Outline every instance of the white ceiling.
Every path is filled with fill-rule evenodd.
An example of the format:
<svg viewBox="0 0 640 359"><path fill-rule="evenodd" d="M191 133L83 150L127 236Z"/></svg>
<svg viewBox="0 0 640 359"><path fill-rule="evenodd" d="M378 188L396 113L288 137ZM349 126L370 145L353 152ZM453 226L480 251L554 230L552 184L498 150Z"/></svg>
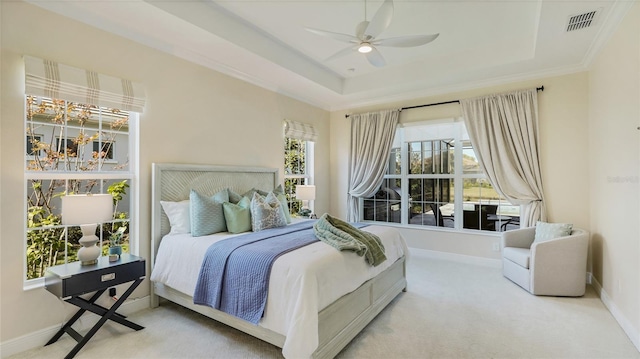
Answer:
<svg viewBox="0 0 640 359"><path fill-rule="evenodd" d="M370 65L362 54L355 52L331 61L325 59L347 46L342 42L305 31L306 27L354 35L356 25L365 18L365 0L229 0L225 1L195 0L60 1L26 0L31 3L196 63L329 110L344 109L443 93L508 82L585 70L632 5L633 1L557 1L508 0L500 1L444 1L394 0L394 19L379 38L438 33L439 37L430 44L413 48L379 47L388 64L381 68ZM569 16L599 10L596 20L590 27L570 32L566 31ZM367 20L371 20L383 0L368 0L366 4Z"/></svg>

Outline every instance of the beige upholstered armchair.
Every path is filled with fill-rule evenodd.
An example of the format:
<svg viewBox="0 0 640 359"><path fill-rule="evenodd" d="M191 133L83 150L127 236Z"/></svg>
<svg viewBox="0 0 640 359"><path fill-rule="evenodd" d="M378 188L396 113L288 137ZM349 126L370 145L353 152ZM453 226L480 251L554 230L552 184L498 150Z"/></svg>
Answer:
<svg viewBox="0 0 640 359"><path fill-rule="evenodd" d="M534 241L536 227L520 229L502 232L503 275L526 290L535 295L564 296L581 296L585 294L586 280L586 271L589 237L589 233L583 229L574 228L571 235L543 241Z"/></svg>

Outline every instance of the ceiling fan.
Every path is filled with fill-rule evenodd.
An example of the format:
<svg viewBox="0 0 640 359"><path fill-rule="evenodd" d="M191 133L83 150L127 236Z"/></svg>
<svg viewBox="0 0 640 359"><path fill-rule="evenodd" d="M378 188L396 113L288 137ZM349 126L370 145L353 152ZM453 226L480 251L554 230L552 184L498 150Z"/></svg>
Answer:
<svg viewBox="0 0 640 359"><path fill-rule="evenodd" d="M353 44L326 59L326 62L350 53L354 51L364 54L369 62L376 67L382 67L386 65L386 61L380 52L376 48L376 46L401 47L412 47L421 46L429 43L437 38L439 34L405 36L382 39L376 39L390 24L393 17L394 8L392 0L385 0L373 17L371 21L367 21L366 17L366 0L365 1L365 20L359 23L356 27L355 36L346 34L333 32L311 28L306 28L306 30L316 34L329 37L334 39Z"/></svg>

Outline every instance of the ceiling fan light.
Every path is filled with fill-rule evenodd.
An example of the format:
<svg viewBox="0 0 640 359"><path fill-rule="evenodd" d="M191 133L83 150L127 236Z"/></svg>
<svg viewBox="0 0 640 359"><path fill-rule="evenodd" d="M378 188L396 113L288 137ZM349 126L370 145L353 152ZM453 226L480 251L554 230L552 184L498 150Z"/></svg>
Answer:
<svg viewBox="0 0 640 359"><path fill-rule="evenodd" d="M362 43L358 48L358 52L365 54L371 52L373 48L372 47L369 43Z"/></svg>

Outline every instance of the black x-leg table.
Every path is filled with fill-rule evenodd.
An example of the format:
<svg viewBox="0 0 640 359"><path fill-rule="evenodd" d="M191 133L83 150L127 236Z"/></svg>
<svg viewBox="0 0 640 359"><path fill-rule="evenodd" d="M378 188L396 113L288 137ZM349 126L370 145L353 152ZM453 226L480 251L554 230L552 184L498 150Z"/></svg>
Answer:
<svg viewBox="0 0 640 359"><path fill-rule="evenodd" d="M46 289L68 302L80 308L74 315L45 345L49 345L56 342L65 332L79 343L68 353L65 359L73 358L79 351L108 320L113 321L135 330L145 329L143 327L126 319L126 317L116 312L119 308L144 279L145 275L145 261L139 257L124 254L118 262L108 262L106 257L100 259L98 264L90 266L80 266L78 262L66 264L49 268L45 280ZM108 309L95 303L98 298L109 288L127 282L132 282L127 289L112 306ZM73 329L72 326L87 310L101 317L97 323L83 336ZM79 295L96 291L88 300Z"/></svg>

